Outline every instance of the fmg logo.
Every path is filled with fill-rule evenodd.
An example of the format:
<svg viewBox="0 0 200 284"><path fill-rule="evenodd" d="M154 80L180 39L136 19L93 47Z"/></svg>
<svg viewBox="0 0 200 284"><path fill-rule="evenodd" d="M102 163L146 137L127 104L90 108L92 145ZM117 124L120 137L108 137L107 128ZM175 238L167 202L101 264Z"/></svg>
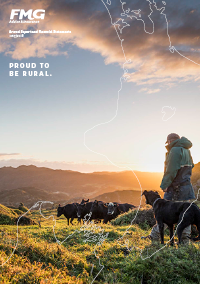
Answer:
<svg viewBox="0 0 200 284"><path fill-rule="evenodd" d="M21 20L25 17L26 17L30 20L39 19L44 19L45 15L45 10L39 9L33 11L33 9L29 9L26 13L24 9L12 9L11 12L10 16L10 20L13 20L15 16L18 16L18 19Z"/></svg>

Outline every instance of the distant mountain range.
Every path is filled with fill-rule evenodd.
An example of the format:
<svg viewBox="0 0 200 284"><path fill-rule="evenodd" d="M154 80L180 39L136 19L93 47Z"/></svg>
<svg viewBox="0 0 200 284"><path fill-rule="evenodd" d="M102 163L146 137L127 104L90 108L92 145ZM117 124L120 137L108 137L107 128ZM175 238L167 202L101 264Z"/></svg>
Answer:
<svg viewBox="0 0 200 284"><path fill-rule="evenodd" d="M89 201L100 200L106 202L113 202L124 203L128 203L132 204L136 206L139 206L141 198L141 191L139 190L120 190L122 191L117 191L105 193L94 198ZM145 201L143 197L141 204L142 205L146 204L145 203Z"/></svg>
<svg viewBox="0 0 200 284"><path fill-rule="evenodd" d="M7 167L0 168L0 203L6 205L18 205L22 201L26 206L30 206L39 200L46 200L65 203L77 201L78 202L83 198L97 199L104 198L106 202L112 195L112 201L118 195L123 202L129 202L134 190L135 192L136 190L135 197L140 193L140 185L134 173L130 171L116 172L105 172L83 173L66 170L57 170L41 167L23 165L17 168ZM143 189L152 190L159 190L159 188L163 173L143 172L135 171ZM193 170L192 181L196 186L200 180L200 163L195 165ZM125 201L122 197L126 195Z"/></svg>
<svg viewBox="0 0 200 284"><path fill-rule="evenodd" d="M33 187L23 187L21 188L13 189L0 192L0 203L6 206L11 206L18 207L18 206L21 202L28 207L30 207L38 201L53 201L57 203L61 203L64 201L68 200L68 195L60 193L61 194L54 193L50 193L44 190L35 188ZM52 207L51 205L48 206Z"/></svg>

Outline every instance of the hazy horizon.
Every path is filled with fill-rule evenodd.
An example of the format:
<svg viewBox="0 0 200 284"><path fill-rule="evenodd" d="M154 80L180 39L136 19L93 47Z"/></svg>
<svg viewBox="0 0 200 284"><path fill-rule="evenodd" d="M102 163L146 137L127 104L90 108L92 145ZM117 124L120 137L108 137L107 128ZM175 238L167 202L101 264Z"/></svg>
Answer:
<svg viewBox="0 0 200 284"><path fill-rule="evenodd" d="M34 166L38 168L46 168L54 170L72 171L76 172L85 173L89 173L106 172L114 173L117 172L132 172L132 170L128 170L122 169L121 170L117 168L115 169L117 170L105 170L105 169L93 171L84 171L72 169L67 169L63 167L63 168L56 167L52 167L46 163L43 164L42 166L42 163L38 165L36 164L28 164L10 165L0 165L0 169L5 167L7 168L11 167L13 168L17 168L21 166ZM134 170L134 172L149 173L161 173L163 172L146 171L142 171Z"/></svg>

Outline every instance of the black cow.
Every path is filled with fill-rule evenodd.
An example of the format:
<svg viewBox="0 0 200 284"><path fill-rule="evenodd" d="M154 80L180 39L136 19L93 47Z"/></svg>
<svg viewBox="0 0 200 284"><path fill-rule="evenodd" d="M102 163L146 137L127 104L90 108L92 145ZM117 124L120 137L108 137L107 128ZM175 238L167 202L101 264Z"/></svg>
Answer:
<svg viewBox="0 0 200 284"><path fill-rule="evenodd" d="M80 218L83 219L86 214L90 213L91 207L93 202L83 202L83 199L81 203L77 205L77 216L80 220Z"/></svg>
<svg viewBox="0 0 200 284"><path fill-rule="evenodd" d="M78 215L77 213L78 218L82 218L83 219L85 215L90 213L91 211L92 213L92 210L93 202L89 202L89 199L87 200L82 199L81 203L78 206ZM96 223L100 221L101 223L101 218L97 217L100 215L98 214L94 214L94 211L91 216L89 220L94 220L95 224ZM99 202L101 202L100 200Z"/></svg>
<svg viewBox="0 0 200 284"><path fill-rule="evenodd" d="M135 206L127 203L121 204L116 203L118 202L110 202L105 204L107 207L108 208L107 213L110 216L112 216L112 219L116 218L117 216L121 214L129 211L129 209L131 209L135 208Z"/></svg>
<svg viewBox="0 0 200 284"><path fill-rule="evenodd" d="M106 203L106 204L108 207L108 212L109 212L108 214L110 215L114 213L114 208L117 208L117 206L119 210L123 212L128 212L130 208L131 209L135 208L137 207L131 204L126 203L122 204L115 202L109 202L111 203Z"/></svg>
<svg viewBox="0 0 200 284"><path fill-rule="evenodd" d="M103 219L103 223L106 224L107 224L107 222L113 219L113 216L109 216L107 213L108 211L108 207L103 201L99 201L95 200L93 203L91 210L92 212L92 218L97 219Z"/></svg>
<svg viewBox="0 0 200 284"><path fill-rule="evenodd" d="M106 215L104 219L104 223L108 223L107 222L112 220L113 219L114 219L119 215L123 213L124 213L119 206L119 204L115 202L116 203L109 202L111 203L105 203L105 205L107 209Z"/></svg>
<svg viewBox="0 0 200 284"><path fill-rule="evenodd" d="M73 226L73 222L74 218L77 218L77 209L78 203L71 203L73 204L68 204L62 207L59 203L59 205L57 209L57 217L60 217L62 214L67 218L68 222L68 226L69 224L69 219L71 218L70 222ZM79 220L78 220L79 222L81 221Z"/></svg>
<svg viewBox="0 0 200 284"><path fill-rule="evenodd" d="M126 203L122 204L119 203L119 207L121 211L126 212L130 211L128 210L131 209L135 208L137 207L131 204Z"/></svg>
<svg viewBox="0 0 200 284"><path fill-rule="evenodd" d="M88 200L82 199L81 203L79 204L81 205L86 203L89 202L89 198Z"/></svg>

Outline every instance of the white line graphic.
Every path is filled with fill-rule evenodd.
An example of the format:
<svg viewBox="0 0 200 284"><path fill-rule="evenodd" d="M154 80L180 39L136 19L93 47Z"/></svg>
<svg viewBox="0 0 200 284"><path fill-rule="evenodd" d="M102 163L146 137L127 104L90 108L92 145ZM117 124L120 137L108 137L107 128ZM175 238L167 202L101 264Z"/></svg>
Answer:
<svg viewBox="0 0 200 284"><path fill-rule="evenodd" d="M17 239L16 244L12 252L5 262L3 262L0 266L2 266L2 267L10 260L18 246L19 232L19 227L18 229L20 219L33 209L36 209L39 205L39 210L40 214L43 218L47 220L51 218L52 218L53 224L53 231L54 237L56 241L59 245L62 245L65 241L76 233L79 233L83 231L86 238L83 242L96 242L96 244L94 248L94 253L95 257L99 260L99 265L101 268L91 283L92 284L99 274L100 274L104 267L105 266L101 264L99 256L97 255L96 248L101 245L102 245L105 240L108 236L109 232L104 235L104 229L103 229L99 226L98 226L92 221L89 222L90 216L91 218L92 212L86 214L83 220L83 225L79 230L75 230L72 234L68 235L63 241L59 241L56 236L55 231L56 224L56 220L54 217L54 215L50 215L47 217L42 214L42 204L54 204L54 202L50 201L38 201L27 211L18 218L17 225ZM94 265L92 265L91 274L92 274L93 269ZM91 232L88 232L90 228L91 226L92 228ZM100 228L100 232L98 234L97 232ZM96 233L96 235L93 234Z"/></svg>
<svg viewBox="0 0 200 284"><path fill-rule="evenodd" d="M131 59L127 59L124 51L123 44L124 39L121 39L119 34L118 29L122 35L122 33L124 28L130 25L123 20L125 19L119 18L114 24L113 22L111 14L108 7L107 6L103 0L101 0L107 11L109 15L111 22L111 23L114 27L121 44L121 46L125 61L123 65L123 69L124 73L123 75L120 79L120 83L121 87L118 92L117 101L117 105L115 114L109 121L100 123L92 127L84 132L84 146L90 151L98 155L100 155L104 157L113 165L121 169L129 169L135 176L139 184L141 191L141 195L140 204L138 208L135 216L131 222L130 226L127 228L122 237L117 240L120 245L119 240L121 240L127 232L136 218L139 210L141 206L142 198L142 187L138 178L134 171L129 167L128 166L124 167L121 167L117 165L113 162L104 154L95 151L90 148L86 145L86 135L88 132L101 125L104 125L109 123L115 119L117 115L118 111L119 99L119 93L122 89L122 79L126 80L131 76L127 75L128 70L124 68L124 64L131 63ZM170 37L169 33L168 22L166 14L162 13L165 11L165 7L163 7L159 9L158 8L154 0L152 1L148 0L145 1L149 2L149 6L151 11L149 15L148 16L153 26L153 31L151 32L147 32L144 20L140 19L141 15L141 13L140 15L141 10L131 10L132 13L133 11L136 15L137 16L129 15L130 9L126 10L125 11L123 5L127 3L120 0L120 2L122 5L123 14L122 12L120 16L125 16L132 19L133 17L137 19L142 21L144 26L144 31L149 34L153 34L154 32L154 23L152 19L151 20L151 15L153 12L152 6L151 5L153 4L157 11L160 11L160 14L164 15L166 21L167 29L167 34L169 41L169 50L172 54L175 51L180 55L186 59L200 66L200 64L197 63L183 55L179 52L177 50L174 46L172 46ZM169 107L174 111L174 113L171 117L163 121L166 121L172 117L175 113L176 108ZM129 242L127 239L126 242L125 240L127 250L131 251L130 250L128 246ZM107 1L107 5L111 5L111 1ZM120 20L124 27L120 28ZM163 5L166 5L166 2L162 1ZM142 260L147 259L145 258L143 259L141 255ZM162 113L164 111L163 110L164 106L162 109ZM185 212L190 208L189 206L188 208ZM152 255L147 258L149 258L153 255L152 253ZM154 253L154 254L159 251L159 250ZM165 115L164 113L163 120ZM177 225L178 228L178 226L181 222Z"/></svg>
<svg viewBox="0 0 200 284"><path fill-rule="evenodd" d="M164 106L163 108L162 106L162 111L161 111L163 114L162 120L165 121L167 121L175 115L176 109L175 107L168 106ZM166 116L167 112L166 109L167 110L171 110L172 112L172 114L168 117ZM166 110L164 110L165 108Z"/></svg>
<svg viewBox="0 0 200 284"><path fill-rule="evenodd" d="M123 47L123 43L124 39L121 39L118 30L122 33L124 28L131 25L125 22L123 18L118 19L117 22L113 23L111 14L107 6L111 4L111 0L107 0L107 5L105 3L103 0L101 0L107 11L109 15L111 23L114 27L121 44L121 46L125 61L123 64L123 74L120 78L120 88L118 92L117 101L117 105L115 114L109 121L100 123L85 131L84 136L84 146L90 151L94 153L102 156L108 160L111 164L121 169L127 169L131 171L137 179L139 186L141 190L141 194L140 203L135 216L132 220L129 227L128 227L121 238L117 239L118 244L122 246L118 241L122 240L129 229L132 225L136 218L139 210L141 206L142 198L142 187L138 178L134 171L128 166L122 167L118 166L113 162L104 154L96 152L89 148L86 144L86 135L88 132L101 125L104 125L109 123L115 119L118 113L119 99L119 94L122 89L123 80L125 81L129 78L128 71L124 66L125 64L133 62L129 59L127 60ZM151 18L153 10L151 5L154 4L154 7L164 15L166 21L167 27L167 34L169 41L169 51L172 53L177 52L181 56L197 65L200 65L182 54L172 45L168 30L168 22L166 14L162 13L165 11L165 7L158 9L155 1L146 0L149 4L151 12L148 16L151 22L153 27L153 31L151 32L146 31L146 25L140 14L141 10L124 10L123 5L127 3L120 0L122 7L123 12L120 16L125 16L131 19L134 17L138 20L142 21L144 26L144 31L149 34L154 34L154 23ZM19 217L17 224L17 241L13 251L6 261L0 265L1 266L8 262L14 253L18 245L18 225L20 218L26 215L30 210L39 206L39 210L42 217L46 219L53 218L53 232L57 243L61 245L64 242L70 237L74 235L76 232L81 233L79 232L84 231L85 236L91 236L86 233L88 226L93 224L91 221L88 225L85 225L87 221L91 218L91 212L84 217L84 224L80 229L81 230L76 230L62 241L58 240L55 233L56 221L53 215L46 217L42 214L41 207L43 203L55 204L50 201L37 201L29 210ZM98 242L95 247L98 245L102 244L104 240L108 237L108 232L104 237L103 235L104 229L100 234ZM143 250L134 246L141 251L140 255L143 260L151 257L166 246L170 241L170 239L164 246L149 256L145 258L141 256ZM182 221L185 214L190 207L198 198L199 192L199 188L196 200L194 200L186 210L183 215L181 222L178 224L173 236L175 236L178 227ZM101 269L91 283L92 284L104 267L100 262L100 259L96 253L96 250L94 250L95 255L98 260L99 258L99 264L102 268ZM129 248L129 241L125 240L127 250L131 251L132 249ZM129 12L134 12L135 16L129 14ZM85 242L91 240L90 238L86 238ZM122 28L120 28L120 24L124 24ZM93 267L92 265L91 273L92 275ZM161 2L166 5L165 1ZM102 229L99 226L98 229Z"/></svg>

